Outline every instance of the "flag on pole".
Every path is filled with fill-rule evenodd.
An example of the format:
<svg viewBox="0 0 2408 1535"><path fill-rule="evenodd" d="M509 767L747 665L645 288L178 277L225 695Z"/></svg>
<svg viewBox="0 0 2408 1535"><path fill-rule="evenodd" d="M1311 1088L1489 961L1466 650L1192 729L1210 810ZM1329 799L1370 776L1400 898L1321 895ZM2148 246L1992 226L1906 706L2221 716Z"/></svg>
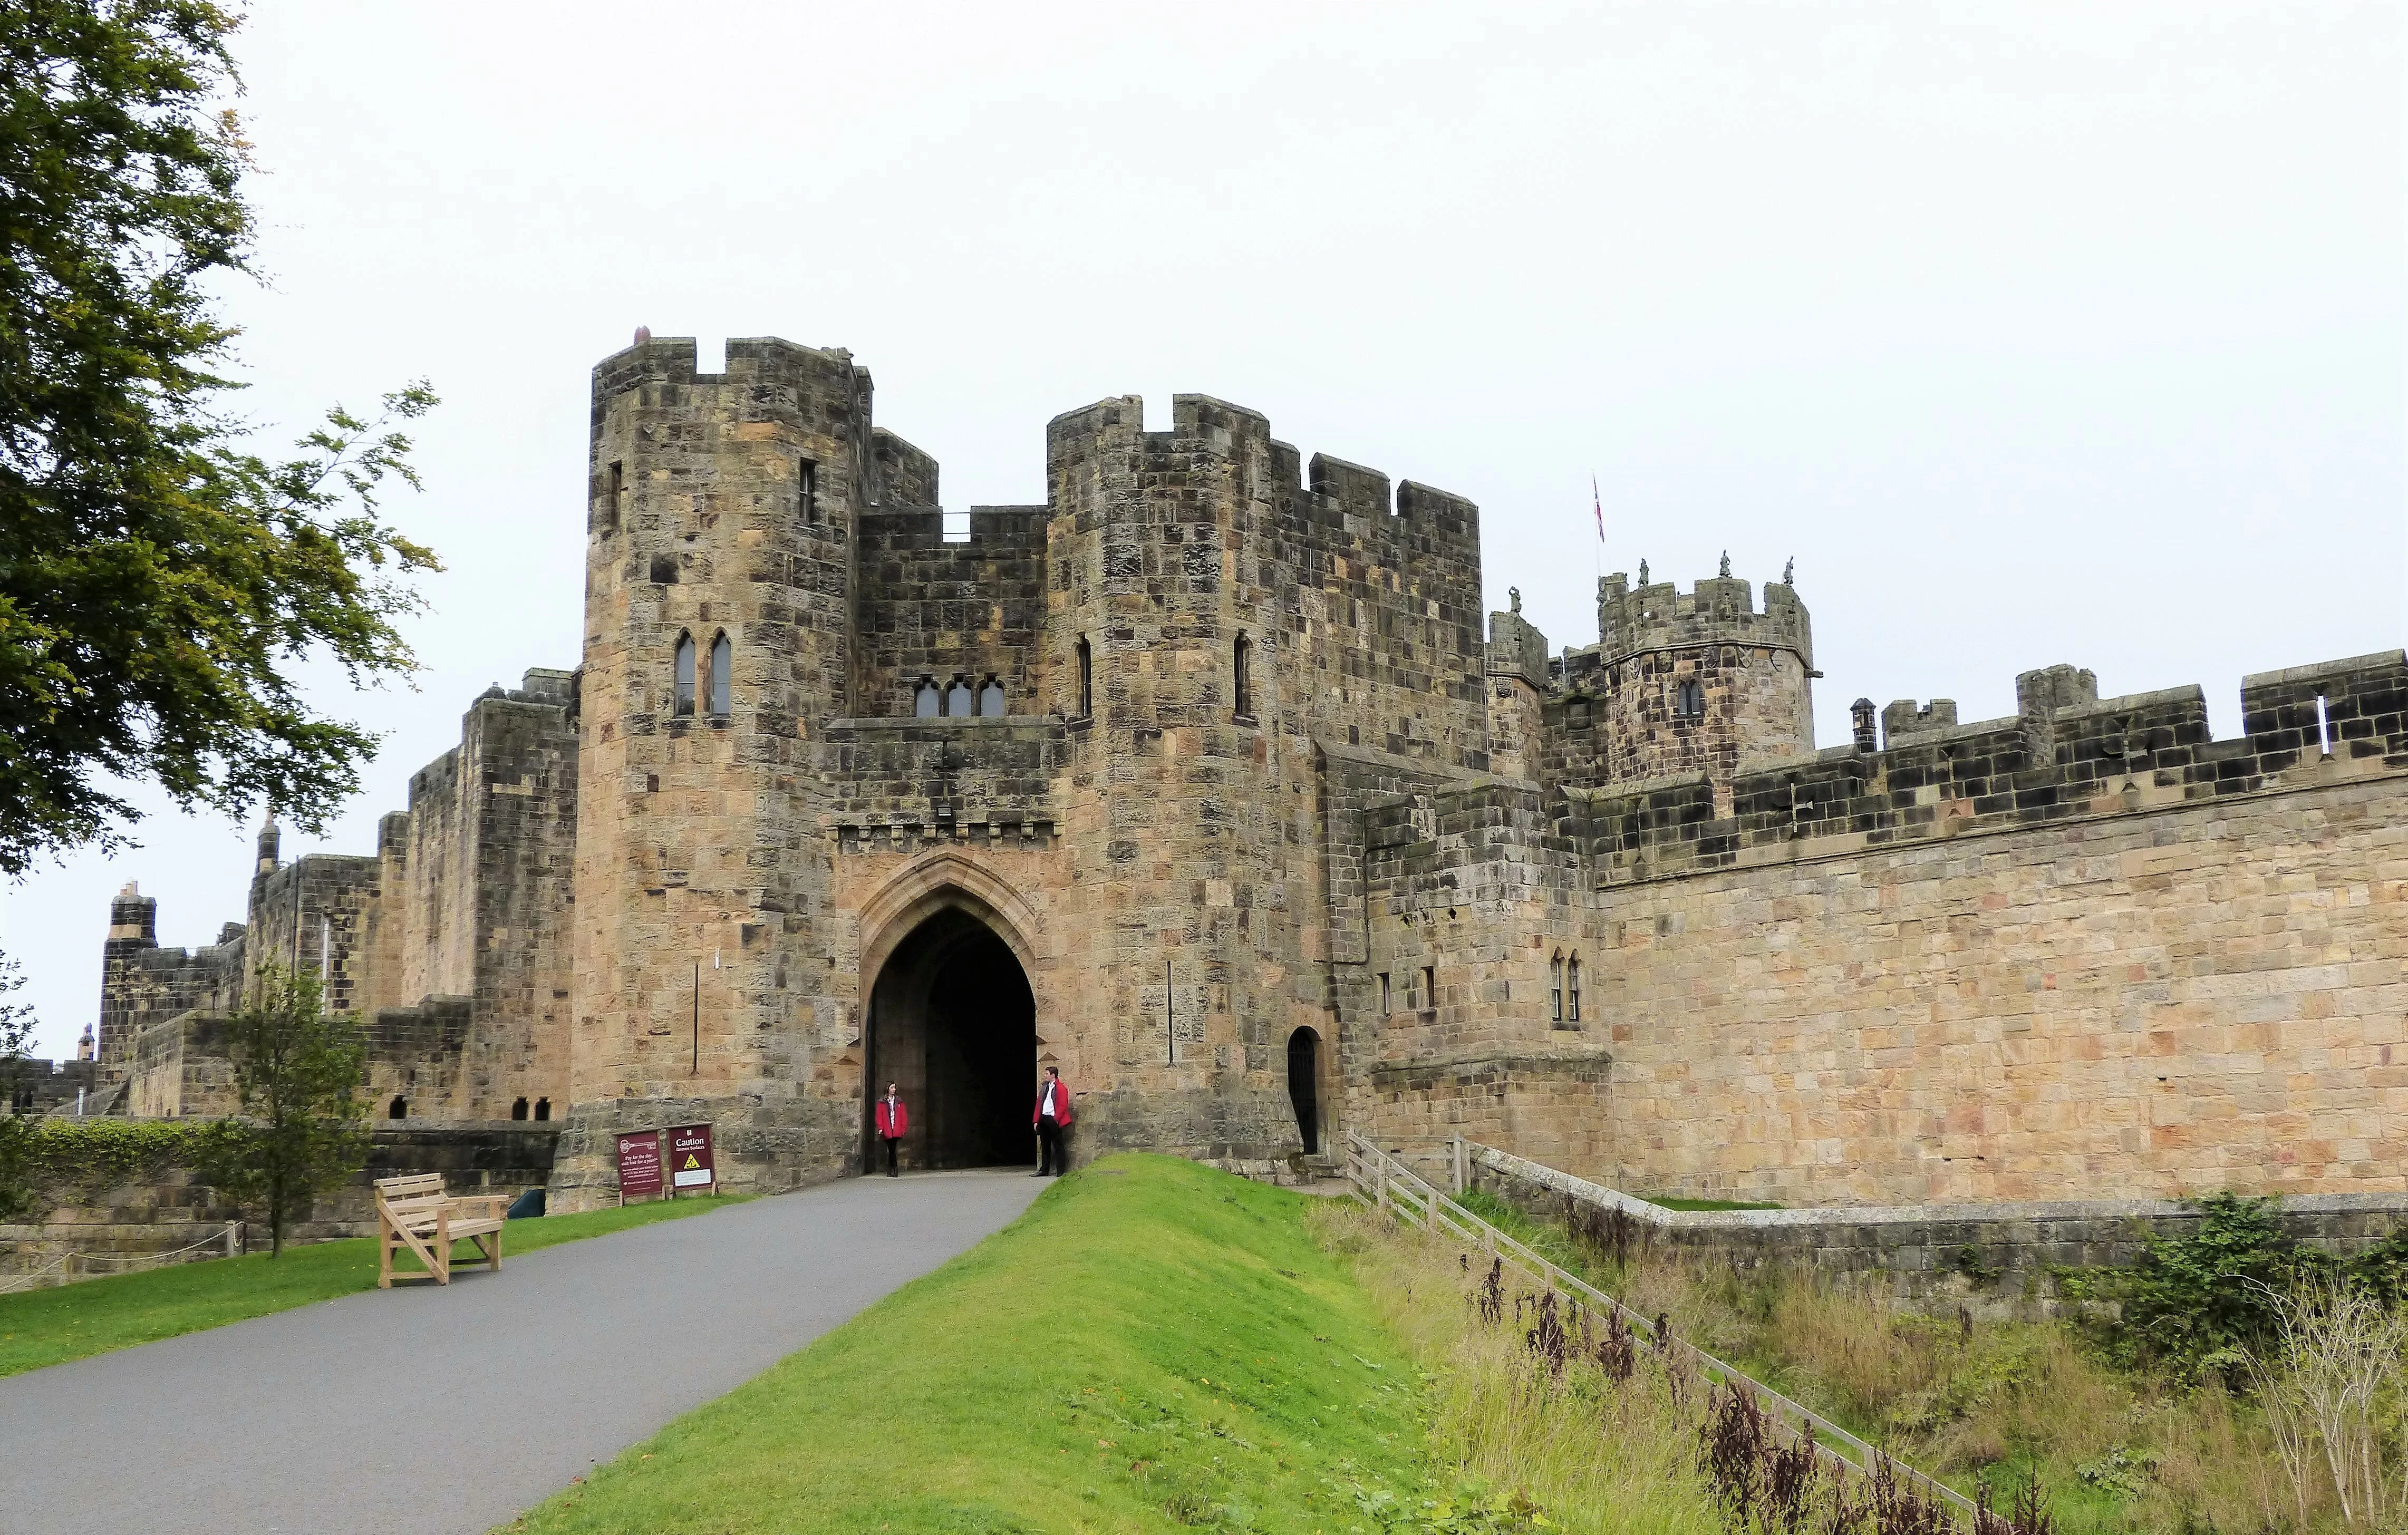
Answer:
<svg viewBox="0 0 2408 1535"><path fill-rule="evenodd" d="M1598 536L1600 545L1606 540L1602 519L1601 497L1598 492L1596 476L1592 476L1593 503Z"/></svg>

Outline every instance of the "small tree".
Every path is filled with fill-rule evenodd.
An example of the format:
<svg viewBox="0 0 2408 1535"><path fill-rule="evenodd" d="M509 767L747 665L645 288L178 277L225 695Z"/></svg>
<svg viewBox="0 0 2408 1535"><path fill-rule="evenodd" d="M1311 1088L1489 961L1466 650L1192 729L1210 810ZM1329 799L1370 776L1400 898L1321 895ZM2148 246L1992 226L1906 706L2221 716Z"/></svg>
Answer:
<svg viewBox="0 0 2408 1535"><path fill-rule="evenodd" d="M0 1113L0 1220L15 1219L28 1212L35 1204L30 1155L31 1125L12 1113ZM21 1059L36 1021L33 1006L7 1000L25 984L18 961L0 954L0 1067ZM10 1089L18 1083L12 1072L0 1072Z"/></svg>
<svg viewBox="0 0 2408 1535"><path fill-rule="evenodd" d="M369 1142L365 1103L357 1092L364 1074L365 1045L353 1017L324 1013L320 981L270 965L260 970L260 987L251 1003L228 1019L227 1044L238 1094L240 1117L225 1122L209 1159L211 1182L237 1203L265 1210L271 1229L271 1254L280 1256L283 1236L292 1220L316 1195L340 1186L364 1165Z"/></svg>

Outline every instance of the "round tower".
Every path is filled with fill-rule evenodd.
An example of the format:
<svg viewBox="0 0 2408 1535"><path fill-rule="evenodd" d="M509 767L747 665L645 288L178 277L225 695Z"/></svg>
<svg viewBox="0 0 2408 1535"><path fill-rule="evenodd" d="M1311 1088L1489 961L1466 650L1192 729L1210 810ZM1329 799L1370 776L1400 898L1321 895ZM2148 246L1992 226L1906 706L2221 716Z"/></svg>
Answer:
<svg viewBox="0 0 2408 1535"><path fill-rule="evenodd" d="M689 1116L714 1120L731 1160L765 1136L796 1150L824 1134L850 1144L852 1109L809 1097L811 1058L829 1037L844 1045L843 1009L824 999L827 854L802 791L810 743L823 721L847 711L854 526L871 488L870 380L848 355L765 339L729 341L724 373L696 374L694 341L639 338L594 373L584 666L578 685L580 744L569 1073L573 1110L557 1186L608 1181L612 1131Z"/></svg>
<svg viewBox="0 0 2408 1535"><path fill-rule="evenodd" d="M1604 779L1612 783L1705 773L1714 784L1717 811L1728 813L1731 778L1757 764L1810 755L1813 749L1810 679L1814 678L1809 614L1787 581L1767 583L1762 612L1756 608L1749 581L1730 576L1727 556L1719 576L1698 580L1687 595L1669 582L1630 587L1621 572L1603 578L1599 586L1600 668L1596 684L1602 691Z"/></svg>

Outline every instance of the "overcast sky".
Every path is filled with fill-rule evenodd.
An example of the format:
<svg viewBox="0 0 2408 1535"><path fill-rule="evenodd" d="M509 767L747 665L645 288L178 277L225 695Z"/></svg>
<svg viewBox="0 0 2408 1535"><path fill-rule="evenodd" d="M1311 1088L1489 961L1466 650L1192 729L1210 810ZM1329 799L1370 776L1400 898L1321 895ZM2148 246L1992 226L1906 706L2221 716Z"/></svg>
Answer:
<svg viewBox="0 0 2408 1535"><path fill-rule="evenodd" d="M448 563L412 635L426 666L416 689L325 700L391 732L335 836L284 846L366 854L412 771L457 742L460 714L487 684L578 661L588 369L647 323L656 335L772 335L850 349L875 373L877 420L939 457L946 505L1041 502L1043 422L1099 396L1140 391L1161 426L1173 391L1204 391L1264 411L1283 439L1469 496L1481 504L1491 607L1514 585L1555 646L1593 644L1598 567L1691 583L1729 549L1734 573L1761 584L1791 559L1815 629L1821 742L1844 741L1851 699L1953 696L1967 719L2012 712L2014 672L2061 661L2095 669L2103 693L2203 684L2217 733L2235 734L2243 674L2398 647L2408 625L2403 542L2403 132L2401 11L2389 4L1408 6L523 5L341 7L259 0L239 37L266 286L228 289L257 422L280 442L322 410L425 376L446 402L422 433L426 492L390 510ZM145 822L139 851L74 859L0 890L0 947L23 960L51 1056L94 1019L108 895L130 878L159 899L162 941L197 945L244 916L250 829L165 814ZM1602 487L1608 542L1592 532L1590 476Z"/></svg>

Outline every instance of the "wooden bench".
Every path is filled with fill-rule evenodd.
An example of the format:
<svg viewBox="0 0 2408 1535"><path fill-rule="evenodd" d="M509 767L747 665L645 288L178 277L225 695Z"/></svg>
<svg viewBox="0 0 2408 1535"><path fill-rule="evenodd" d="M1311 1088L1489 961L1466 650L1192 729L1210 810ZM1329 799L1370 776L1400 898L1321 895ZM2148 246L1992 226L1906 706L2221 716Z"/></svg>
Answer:
<svg viewBox="0 0 2408 1535"><path fill-rule="evenodd" d="M449 1196L440 1174L423 1174L375 1180L380 1260L378 1287L390 1288L395 1279L431 1278L445 1286L451 1279L453 1243L470 1240L491 1270L498 1272L502 1259L502 1236L508 1195ZM394 1258L405 1246L419 1257L426 1272L395 1273Z"/></svg>

